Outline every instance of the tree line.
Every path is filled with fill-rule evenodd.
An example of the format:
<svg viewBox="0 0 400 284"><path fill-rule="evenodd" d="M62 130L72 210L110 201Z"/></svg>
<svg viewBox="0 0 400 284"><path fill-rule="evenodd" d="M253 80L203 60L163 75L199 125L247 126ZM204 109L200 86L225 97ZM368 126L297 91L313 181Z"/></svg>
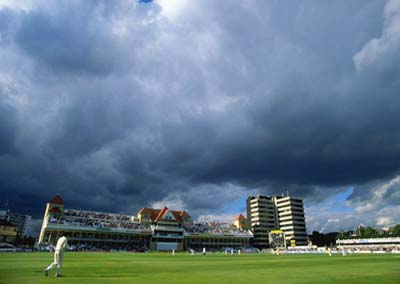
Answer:
<svg viewBox="0 0 400 284"><path fill-rule="evenodd" d="M382 229L378 229L371 227L367 226L365 227L361 225L354 230L352 231L340 231L337 235L337 239L342 239L363 238L372 238L393 237L400 237L400 224L397 224L397 225L386 230Z"/></svg>

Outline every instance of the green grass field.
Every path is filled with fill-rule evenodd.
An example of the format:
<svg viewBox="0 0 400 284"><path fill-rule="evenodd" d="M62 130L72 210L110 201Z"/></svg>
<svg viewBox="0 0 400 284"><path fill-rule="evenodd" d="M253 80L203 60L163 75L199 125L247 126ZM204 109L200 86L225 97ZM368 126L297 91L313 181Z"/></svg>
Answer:
<svg viewBox="0 0 400 284"><path fill-rule="evenodd" d="M63 278L54 278L54 271L46 278L42 270L52 261L53 254L49 253L0 253L0 284L75 283L117 283L164 284L192 283L238 283L242 284L271 283L375 283L400 283L400 255L351 255L344 257L335 254L331 257L324 255L287 255L275 256L267 254L227 255L222 254L200 255L176 254L175 256L165 253L134 254L130 253L66 253L64 259Z"/></svg>

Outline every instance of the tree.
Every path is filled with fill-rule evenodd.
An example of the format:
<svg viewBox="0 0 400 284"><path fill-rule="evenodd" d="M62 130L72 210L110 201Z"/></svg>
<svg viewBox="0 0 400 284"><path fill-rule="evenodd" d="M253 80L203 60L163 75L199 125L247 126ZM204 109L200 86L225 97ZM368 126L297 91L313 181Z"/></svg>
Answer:
<svg viewBox="0 0 400 284"><path fill-rule="evenodd" d="M351 232L347 231L343 231L343 230L339 232L337 236L337 239L347 239L351 238Z"/></svg>
<svg viewBox="0 0 400 284"><path fill-rule="evenodd" d="M361 237L366 238L370 238L377 237L379 236L379 232L373 228L371 227L365 227L364 229L364 227L360 230L361 232Z"/></svg>
<svg viewBox="0 0 400 284"><path fill-rule="evenodd" d="M398 224L392 228L391 235L393 236L400 237L400 224Z"/></svg>

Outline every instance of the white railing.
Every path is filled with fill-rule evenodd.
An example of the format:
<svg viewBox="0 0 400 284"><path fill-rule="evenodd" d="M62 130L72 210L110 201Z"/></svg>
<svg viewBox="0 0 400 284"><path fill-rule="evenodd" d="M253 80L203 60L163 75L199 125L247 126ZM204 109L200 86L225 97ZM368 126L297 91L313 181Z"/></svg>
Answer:
<svg viewBox="0 0 400 284"><path fill-rule="evenodd" d="M349 239L337 240L336 243L339 244L343 245L354 244L380 244L384 243L389 244L393 243L394 244L399 244L400 242L400 237L389 237L387 238L374 238L354 239Z"/></svg>
<svg viewBox="0 0 400 284"><path fill-rule="evenodd" d="M159 230L170 231L183 232L184 230L183 228L175 227L166 226L160 225L151 225L151 228L154 230Z"/></svg>

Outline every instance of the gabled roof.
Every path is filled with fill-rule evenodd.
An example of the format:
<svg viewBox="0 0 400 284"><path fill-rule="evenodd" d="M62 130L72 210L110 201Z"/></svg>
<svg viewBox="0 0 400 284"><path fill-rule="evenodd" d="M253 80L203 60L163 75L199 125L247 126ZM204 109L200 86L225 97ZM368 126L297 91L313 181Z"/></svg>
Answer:
<svg viewBox="0 0 400 284"><path fill-rule="evenodd" d="M146 208L142 208L138 213L138 214L145 215L149 215L149 216L152 222L153 221L157 218L157 215L158 217L160 211L161 211L160 209L156 209L150 208L144 207Z"/></svg>
<svg viewBox="0 0 400 284"><path fill-rule="evenodd" d="M162 217L170 210L166 207L164 207L164 208L160 210L158 215L157 216L154 221L156 222L162 219Z"/></svg>
<svg viewBox="0 0 400 284"><path fill-rule="evenodd" d="M153 213L152 210L152 209L144 207L145 208L143 208L137 213L140 214L144 214L151 215Z"/></svg>
<svg viewBox="0 0 400 284"><path fill-rule="evenodd" d="M64 201L63 200L60 196L61 195L56 194L58 195L55 196L49 201L48 202L53 204L64 205Z"/></svg>
<svg viewBox="0 0 400 284"><path fill-rule="evenodd" d="M235 217L235 221L246 221L247 219L241 214L240 214Z"/></svg>
<svg viewBox="0 0 400 284"><path fill-rule="evenodd" d="M175 220L166 220L162 218L165 214L169 211L173 214L176 220L177 221L181 223L183 221L182 218L191 218L191 216L185 211L178 211L170 210L166 207L165 207L161 209L148 208L146 207L141 209L138 213L139 214L145 215L149 215L152 222L157 222L162 220L164 221L175 222Z"/></svg>
<svg viewBox="0 0 400 284"><path fill-rule="evenodd" d="M180 216L183 218L191 218L191 216L185 211L180 211Z"/></svg>
<svg viewBox="0 0 400 284"><path fill-rule="evenodd" d="M52 208L48 211L51 213L61 213L61 210L59 208L55 207Z"/></svg>

